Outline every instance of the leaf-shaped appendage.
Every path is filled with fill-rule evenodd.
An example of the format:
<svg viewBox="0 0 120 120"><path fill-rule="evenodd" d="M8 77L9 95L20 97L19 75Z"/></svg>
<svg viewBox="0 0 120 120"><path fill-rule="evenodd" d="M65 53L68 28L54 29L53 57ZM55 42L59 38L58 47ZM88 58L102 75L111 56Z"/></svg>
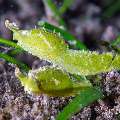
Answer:
<svg viewBox="0 0 120 120"><path fill-rule="evenodd" d="M31 71L28 74L28 76L23 75L19 70L17 67L16 71L16 75L20 80L22 84L25 88L26 90L39 95L40 93L44 93L51 96L68 96L77 94L80 90L83 90L87 88L91 87L91 84L86 82L76 82L71 79L69 75L69 74L62 70L58 68L50 67L44 67L37 70Z"/></svg>
<svg viewBox="0 0 120 120"><path fill-rule="evenodd" d="M52 62L53 60L55 64L56 63L58 63L62 60L60 60L62 55L63 55L64 51L66 51L68 47L67 44L66 46L64 40L55 33L49 32L43 29L39 29L25 30L19 30L18 26L14 23L10 23L7 19L5 22L6 27L7 27L14 32L13 35L13 39L19 40L18 41L18 45L24 49L25 50L34 55L39 57L39 58L47 60ZM34 46L34 50L33 48Z"/></svg>
<svg viewBox="0 0 120 120"><path fill-rule="evenodd" d="M112 70L116 70L120 69L120 55L118 54L114 57L112 53L106 53L100 54L97 52L84 51L74 50L69 49L67 45L64 42L64 41L58 34L47 31L43 29L22 30L19 30L17 26L16 30L14 25L12 28L11 22L10 24L7 20L6 24L8 24L6 26L11 29L14 33L13 34L13 39L19 40L18 41L18 45L20 45L23 49L36 56L42 59L44 59L53 63L61 67L71 74L86 75L92 75L97 74L103 72L107 72Z"/></svg>
<svg viewBox="0 0 120 120"><path fill-rule="evenodd" d="M93 75L104 72L108 72L112 70L116 70L120 69L120 55L116 54L114 57L112 53L104 53L100 54L97 52L83 51L71 50L67 50L67 55L66 53L63 57L63 62L62 64L65 69L69 72L73 74L84 75Z"/></svg>

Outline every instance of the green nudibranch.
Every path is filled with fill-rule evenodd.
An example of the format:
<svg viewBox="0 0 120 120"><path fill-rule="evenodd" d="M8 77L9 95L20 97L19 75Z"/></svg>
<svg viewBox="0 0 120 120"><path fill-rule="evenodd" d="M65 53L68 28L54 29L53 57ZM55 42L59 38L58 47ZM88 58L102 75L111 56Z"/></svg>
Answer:
<svg viewBox="0 0 120 120"><path fill-rule="evenodd" d="M6 26L13 31L13 39L19 40L18 41L18 45L22 47L23 49L27 51L33 55L45 60L49 61L56 65L61 67L71 74L84 75L94 75L102 72L106 72L120 69L120 55L118 54L114 57L112 53L104 53L100 54L97 52L83 51L77 50L73 50L69 49L67 45L65 44L63 39L58 34L50 32L46 30L42 29L23 30L20 30L12 24L7 21L6 23L7 25Z"/></svg>
<svg viewBox="0 0 120 120"><path fill-rule="evenodd" d="M33 55L38 57L41 59L46 60L52 62L54 67L45 67L35 71L34 74L29 73L27 77L23 74L17 69L16 71L16 75L24 86L27 91L30 91L36 94L45 93L51 96L65 96L74 95L80 91L93 86L89 83L77 82L70 78L69 72L71 74L82 75L84 76L89 75L93 75L104 72L108 72L114 70L119 70L120 68L120 55L116 53L115 57L112 53L104 53L100 54L97 52L84 51L76 50L69 49L67 45L65 43L62 37L61 37L57 34L53 32L53 33L43 29L22 30L18 30L20 29L12 23L9 23L9 21L4 22L8 28L13 31L13 39L19 40L17 44L25 50ZM32 75L30 78L30 74Z"/></svg>

